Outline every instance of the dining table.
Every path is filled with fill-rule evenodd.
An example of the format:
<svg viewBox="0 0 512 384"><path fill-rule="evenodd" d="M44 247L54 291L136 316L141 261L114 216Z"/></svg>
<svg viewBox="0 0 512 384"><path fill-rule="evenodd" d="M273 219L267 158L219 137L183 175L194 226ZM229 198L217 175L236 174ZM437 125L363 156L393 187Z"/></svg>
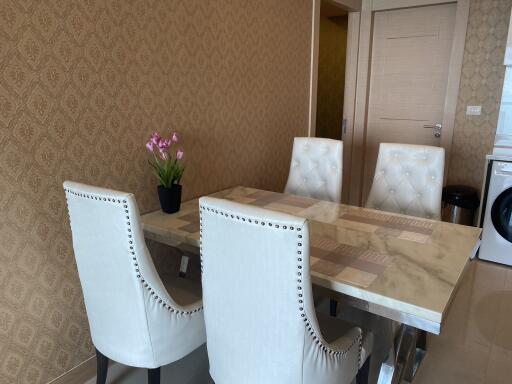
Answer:
<svg viewBox="0 0 512 384"><path fill-rule="evenodd" d="M399 383L403 380L412 381L424 353L425 341L419 342L426 333L439 335L453 299L470 261L478 249L481 232L479 228L326 201L300 196L240 186L236 186L209 195L215 197L307 218L310 226L310 269L314 285L332 292L359 309L398 325L398 331L393 333L393 339L387 357L380 367L378 383ZM185 252L199 254L199 239L200 223L198 198L183 203L179 212L167 214L159 210L147 213L141 216L144 233L146 238L181 249Z"/></svg>

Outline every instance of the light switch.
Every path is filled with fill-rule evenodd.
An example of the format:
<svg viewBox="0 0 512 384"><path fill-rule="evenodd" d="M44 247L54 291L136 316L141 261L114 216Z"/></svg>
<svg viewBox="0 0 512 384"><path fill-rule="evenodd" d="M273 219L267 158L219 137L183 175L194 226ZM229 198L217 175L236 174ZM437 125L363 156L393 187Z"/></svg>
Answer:
<svg viewBox="0 0 512 384"><path fill-rule="evenodd" d="M467 106L466 115L472 115L476 116L477 115L481 115L481 111L482 107L480 106Z"/></svg>

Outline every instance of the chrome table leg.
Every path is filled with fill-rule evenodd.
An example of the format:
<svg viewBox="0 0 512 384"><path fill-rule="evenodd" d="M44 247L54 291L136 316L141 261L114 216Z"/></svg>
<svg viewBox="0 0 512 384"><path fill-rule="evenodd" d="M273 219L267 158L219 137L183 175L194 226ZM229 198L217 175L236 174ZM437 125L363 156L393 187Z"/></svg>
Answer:
<svg viewBox="0 0 512 384"><path fill-rule="evenodd" d="M398 382L394 380L395 374L395 370L396 368L394 358L392 352L391 350L386 361L382 363L378 378L377 384L394 384Z"/></svg>
<svg viewBox="0 0 512 384"><path fill-rule="evenodd" d="M390 351L387 360L381 366L380 372L378 380L378 384L400 384L405 380L411 383L425 354L425 350L417 346L424 346L423 340L418 344L419 330L409 325L402 324L394 346Z"/></svg>

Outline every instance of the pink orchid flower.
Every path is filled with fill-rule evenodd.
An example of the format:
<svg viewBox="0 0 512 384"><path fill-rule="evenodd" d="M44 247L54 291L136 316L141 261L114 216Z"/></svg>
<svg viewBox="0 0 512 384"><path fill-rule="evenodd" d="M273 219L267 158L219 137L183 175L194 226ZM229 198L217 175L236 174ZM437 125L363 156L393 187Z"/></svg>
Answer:
<svg viewBox="0 0 512 384"><path fill-rule="evenodd" d="M158 146L160 150L166 150L170 147L172 143L170 139L165 139L161 138L158 143Z"/></svg>
<svg viewBox="0 0 512 384"><path fill-rule="evenodd" d="M179 184L182 178L185 167L182 161L184 157L184 152L183 148L173 147L180 139L178 132L171 132L169 137L162 137L157 131L151 134L149 139L145 145L147 149L151 154L152 159L148 160L153 169L153 171L162 186L168 188L174 184Z"/></svg>
<svg viewBox="0 0 512 384"><path fill-rule="evenodd" d="M150 141L151 139L151 141L154 145L158 145L159 141L161 140L161 136L156 132L154 132L151 136Z"/></svg>

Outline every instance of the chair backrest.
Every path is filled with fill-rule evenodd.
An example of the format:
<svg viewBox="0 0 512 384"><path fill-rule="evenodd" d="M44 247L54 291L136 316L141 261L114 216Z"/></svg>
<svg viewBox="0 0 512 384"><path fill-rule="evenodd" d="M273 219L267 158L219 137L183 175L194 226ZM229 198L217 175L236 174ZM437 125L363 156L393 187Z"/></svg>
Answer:
<svg viewBox="0 0 512 384"><path fill-rule="evenodd" d="M438 147L404 144L381 143L380 146L374 178L366 206L370 208L420 217L439 220L441 216L441 204L444 173L444 149Z"/></svg>
<svg viewBox="0 0 512 384"><path fill-rule="evenodd" d="M93 343L102 353L116 361L130 365L149 368L159 366L159 351L153 338L157 336L153 332L159 333L157 316L163 309L180 308L168 295L157 273L146 245L140 223L139 211L133 194L95 187L73 182L65 181L64 186L68 206L74 251L85 302ZM166 352L167 363L172 352Z"/></svg>
<svg viewBox="0 0 512 384"><path fill-rule="evenodd" d="M295 137L294 142L292 156L288 180L285 189L285 193L304 196L324 200L335 202L341 202L342 182L342 175L343 145L342 141L323 138Z"/></svg>
<svg viewBox="0 0 512 384"><path fill-rule="evenodd" d="M305 219L264 209L204 196L200 199L201 227L201 242L203 294L210 372L215 382L255 384L266 383L294 384L302 383L304 351L310 333L319 330L312 299L309 265L309 227ZM315 330L308 333L307 328Z"/></svg>

